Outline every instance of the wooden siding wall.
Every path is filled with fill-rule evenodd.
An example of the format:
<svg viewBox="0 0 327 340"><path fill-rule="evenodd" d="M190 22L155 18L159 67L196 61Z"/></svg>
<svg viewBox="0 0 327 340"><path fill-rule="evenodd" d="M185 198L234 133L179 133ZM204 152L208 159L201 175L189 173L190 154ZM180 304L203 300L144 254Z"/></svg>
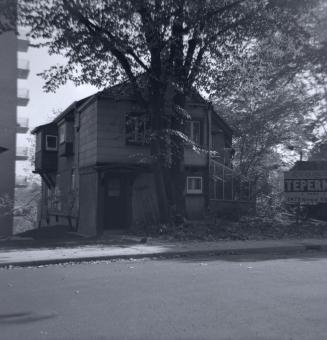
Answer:
<svg viewBox="0 0 327 340"><path fill-rule="evenodd" d="M98 127L97 106L97 102L93 102L81 112L80 117L80 126L79 137L80 141L79 156L80 167L82 167L95 164L97 157L97 139L98 133L97 129Z"/></svg>
<svg viewBox="0 0 327 340"><path fill-rule="evenodd" d="M39 151L35 153L35 168L38 172L38 170L45 171L56 171L57 167L57 152L51 151Z"/></svg>
<svg viewBox="0 0 327 340"><path fill-rule="evenodd" d="M61 203L62 208L61 209L61 213L66 215L67 214L72 214L71 204L73 199L75 200L77 199L72 191L72 171L74 164L74 159L72 156L68 157L62 157L58 156L58 167L57 174L61 176L59 176L59 182L55 184L57 185L60 191Z"/></svg>
<svg viewBox="0 0 327 340"><path fill-rule="evenodd" d="M98 116L97 127L98 131L97 142L97 162L101 163L104 162L132 163L148 163L150 153L148 147L128 145L126 145L125 138L125 114L134 111L141 111L137 107L130 102L117 102L107 99L102 99L98 101Z"/></svg>
<svg viewBox="0 0 327 340"><path fill-rule="evenodd" d="M201 176L203 180L203 194L186 194L185 200L186 210L186 215L188 219L195 220L199 220L203 218L205 210L206 202L206 196L208 191L207 184L206 175L207 177L207 172L206 168L202 167L189 167L186 171L186 176ZM186 182L185 185L186 187Z"/></svg>
<svg viewBox="0 0 327 340"><path fill-rule="evenodd" d="M201 123L201 139L202 143L201 147L205 150L209 149L208 148L208 128L207 109L202 106L187 105L186 109L192 120L199 120ZM189 146L185 146L184 157L185 165L188 166L194 165L195 166L205 166L207 163L207 159L208 155L205 151L197 152Z"/></svg>
<svg viewBox="0 0 327 340"><path fill-rule="evenodd" d="M80 185L79 194L80 209L79 220L79 225L78 232L89 235L96 235L97 231L98 215L98 176L96 172L91 172L80 174L80 179L79 187Z"/></svg>
<svg viewBox="0 0 327 340"><path fill-rule="evenodd" d="M125 113L141 110L136 105L129 101L119 102L109 99L101 98L97 102L92 104L81 114L80 141L80 165L81 167L98 163L106 163L106 162L131 164L140 163L148 163L150 160L150 151L148 146L142 146L126 145L125 136ZM188 104L187 109L193 120L201 120L201 137L202 143L201 147L206 151L208 148L208 119L206 106ZM185 147L185 166L206 166L208 157L207 152L196 152L190 147ZM216 135L215 145L219 144L221 151L225 147L224 134ZM217 122L211 122L217 125Z"/></svg>

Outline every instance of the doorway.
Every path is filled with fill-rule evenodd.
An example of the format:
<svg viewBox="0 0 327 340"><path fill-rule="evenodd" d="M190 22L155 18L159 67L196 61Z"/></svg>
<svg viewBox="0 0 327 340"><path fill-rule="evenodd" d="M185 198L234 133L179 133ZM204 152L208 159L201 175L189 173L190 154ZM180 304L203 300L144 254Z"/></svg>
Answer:
<svg viewBox="0 0 327 340"><path fill-rule="evenodd" d="M106 230L127 229L129 226L129 222L130 206L129 202L130 198L128 194L129 192L129 181L122 177L110 177L112 176L106 178L104 189L104 229Z"/></svg>

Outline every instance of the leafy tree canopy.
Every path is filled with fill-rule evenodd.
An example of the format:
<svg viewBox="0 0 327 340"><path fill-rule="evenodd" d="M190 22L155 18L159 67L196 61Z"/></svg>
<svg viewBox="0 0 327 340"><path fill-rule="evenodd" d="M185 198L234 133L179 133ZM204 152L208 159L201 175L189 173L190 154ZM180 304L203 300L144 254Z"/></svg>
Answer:
<svg viewBox="0 0 327 340"><path fill-rule="evenodd" d="M174 147L172 167L175 172L177 192L183 193L184 182L179 175L182 171L183 130L185 95L194 87L211 95L232 112L239 115L240 120L230 119L238 127L244 117L243 134L250 136L249 128L271 132L255 139L254 144L272 146L272 140L281 138L281 131L291 131L291 122L295 109L300 106L298 97L300 86L286 85L306 74L322 74L326 67L323 57L326 46L322 38L315 35L316 27L325 4L322 0L123 0L21 0L20 8L21 23L31 29L31 37L35 45L47 47L50 54L60 54L66 57L66 64L53 66L42 74L46 91L53 91L70 79L77 85L88 83L100 88L109 86L126 79L132 84L139 103L151 113L152 126L158 137L152 144L152 155L169 154L165 140L161 135L161 131L174 131L171 140ZM175 91L173 106L175 110L168 123L165 117L164 102L168 84L173 84ZM146 73L149 80L148 87L149 97L145 99L138 81L138 75ZM305 96L303 108L310 102L310 96ZM158 178L157 190L163 187L163 182ZM267 123L266 111L272 119ZM155 174L160 172L161 163Z"/></svg>
<svg viewBox="0 0 327 340"><path fill-rule="evenodd" d="M127 78L133 82L137 74L145 72L154 77L160 76L161 81L170 78L185 89L193 85L195 80L204 82L203 78L211 71L216 70L217 63L238 52L239 48L255 39L272 38L282 32L297 38L294 44L301 44L301 39L307 39L307 34L299 22L300 15L312 8L316 1L294 0L285 1L273 0L260 1L250 0L176 0L104 0L100 1L88 0L53 0L49 1L23 0L20 4L20 13L23 24L31 27L31 37L40 45L47 46L51 54L61 54L67 58L67 64L52 67L43 74L46 81L45 90L54 90L68 79L73 80L76 84L89 83L99 87L107 86Z"/></svg>

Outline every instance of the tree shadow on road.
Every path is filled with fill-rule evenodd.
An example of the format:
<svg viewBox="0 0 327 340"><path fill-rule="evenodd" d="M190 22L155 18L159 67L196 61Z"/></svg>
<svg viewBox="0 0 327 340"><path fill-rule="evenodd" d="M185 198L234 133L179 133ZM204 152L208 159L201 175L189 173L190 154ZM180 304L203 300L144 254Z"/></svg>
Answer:
<svg viewBox="0 0 327 340"><path fill-rule="evenodd" d="M53 313L45 314L39 314L32 312L21 312L17 313L0 314L0 324L21 324L34 322L41 321L57 317L57 314Z"/></svg>
<svg viewBox="0 0 327 340"><path fill-rule="evenodd" d="M322 259L327 259L327 253L317 250L309 250L311 251L292 253L276 253L264 254L260 253L244 254L237 254L232 252L224 254L218 254L214 252L207 254L202 254L200 255L196 254L188 255L190 254L176 256L168 259L171 261L176 261L188 263L195 262L208 262L213 261L236 262L260 262L264 261L285 260L289 259L303 261L307 262L310 261L318 261ZM169 260L163 257L159 257L158 260Z"/></svg>

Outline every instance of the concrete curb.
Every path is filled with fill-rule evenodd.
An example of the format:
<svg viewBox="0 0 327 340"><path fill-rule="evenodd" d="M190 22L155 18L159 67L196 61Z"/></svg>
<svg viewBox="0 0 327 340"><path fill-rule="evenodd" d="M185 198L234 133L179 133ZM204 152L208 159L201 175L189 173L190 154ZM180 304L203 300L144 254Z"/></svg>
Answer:
<svg viewBox="0 0 327 340"><path fill-rule="evenodd" d="M71 263L76 263L100 261L106 261L135 259L148 258L160 258L165 259L183 257L219 256L228 255L239 255L262 254L278 254L285 255L299 253L304 253L308 251L316 251L327 252L327 245L317 244L304 244L302 245L272 246L264 247L220 249L198 250L183 250L162 252L127 254L121 254L98 256L85 256L70 258L55 258L39 260L23 261L15 261L4 263L0 263L0 268L21 267L32 267Z"/></svg>

